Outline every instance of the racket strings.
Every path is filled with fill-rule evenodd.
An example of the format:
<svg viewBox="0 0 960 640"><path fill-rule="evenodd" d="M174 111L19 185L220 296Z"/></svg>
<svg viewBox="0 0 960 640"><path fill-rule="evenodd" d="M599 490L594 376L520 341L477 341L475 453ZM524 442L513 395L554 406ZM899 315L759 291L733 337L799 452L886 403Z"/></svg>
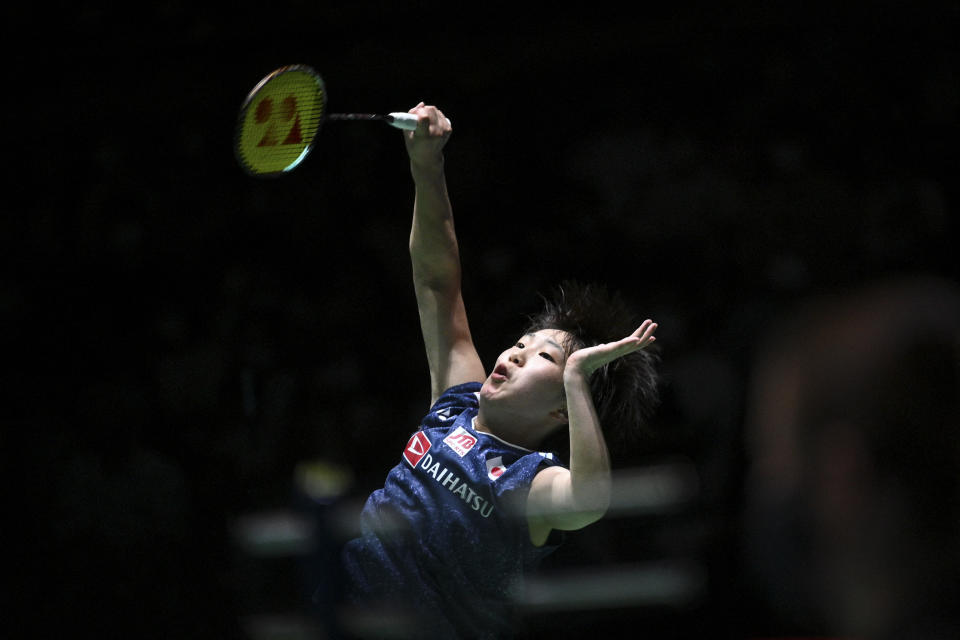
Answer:
<svg viewBox="0 0 960 640"><path fill-rule="evenodd" d="M234 142L235 155L243 169L251 175L274 176L289 172L298 166L311 151L316 136L324 120L385 122L397 128L414 130L418 120L410 114L341 113L325 114L327 98L323 80L315 70L305 65L290 65L276 70L259 82L244 101L239 115Z"/></svg>
<svg viewBox="0 0 960 640"><path fill-rule="evenodd" d="M242 167L251 175L277 175L294 169L309 153L323 117L326 99L323 82L313 70L302 66L290 66L275 71L257 85L247 98L241 110L235 142L235 151Z"/></svg>

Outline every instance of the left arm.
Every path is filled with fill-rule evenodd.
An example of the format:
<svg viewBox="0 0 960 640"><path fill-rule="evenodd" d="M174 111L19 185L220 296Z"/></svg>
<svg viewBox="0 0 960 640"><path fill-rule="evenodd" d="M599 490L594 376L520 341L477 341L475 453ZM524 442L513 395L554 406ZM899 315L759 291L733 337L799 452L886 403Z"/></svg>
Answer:
<svg viewBox="0 0 960 640"><path fill-rule="evenodd" d="M564 385L566 394L570 444L570 468L548 467L534 476L527 502L527 515L534 543L542 543L551 529L574 530L582 528L600 519L608 509L611 491L611 473L609 455L589 386L590 375L598 368L616 359L643 348L654 342L657 324L647 319L634 333L622 340L579 350L569 356L564 371Z"/></svg>

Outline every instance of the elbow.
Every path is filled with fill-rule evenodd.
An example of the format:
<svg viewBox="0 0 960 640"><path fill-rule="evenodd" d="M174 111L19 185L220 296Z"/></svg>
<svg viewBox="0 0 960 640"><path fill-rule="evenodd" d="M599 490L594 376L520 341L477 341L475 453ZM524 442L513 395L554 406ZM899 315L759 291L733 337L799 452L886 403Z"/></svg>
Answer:
<svg viewBox="0 0 960 640"><path fill-rule="evenodd" d="M595 505L593 508L578 508L561 515L559 514L555 517L553 527L559 529L571 531L582 529L602 519L607 514L607 509Z"/></svg>
<svg viewBox="0 0 960 640"><path fill-rule="evenodd" d="M443 271L422 270L414 269L414 283L416 291L429 292L436 296L451 298L456 296L460 289L460 280L459 273L451 273Z"/></svg>
<svg viewBox="0 0 960 640"><path fill-rule="evenodd" d="M582 523L581 528L597 522L603 518L607 513L608 507L600 509L596 509L580 513L580 518Z"/></svg>
<svg viewBox="0 0 960 640"><path fill-rule="evenodd" d="M609 510L611 503L611 484L608 478L594 478L587 487L580 487L581 491L575 493L573 510L577 513L577 518L582 521L584 526L602 519Z"/></svg>
<svg viewBox="0 0 960 640"><path fill-rule="evenodd" d="M438 291L448 290L452 287L459 287L461 274L459 255L456 251L430 250L422 244L411 242L409 249L413 276L415 284L427 289Z"/></svg>
<svg viewBox="0 0 960 640"><path fill-rule="evenodd" d="M597 521L603 518L609 510L610 506L610 495L608 491L605 496L595 499L593 502L587 509L584 516L591 518L591 522Z"/></svg>

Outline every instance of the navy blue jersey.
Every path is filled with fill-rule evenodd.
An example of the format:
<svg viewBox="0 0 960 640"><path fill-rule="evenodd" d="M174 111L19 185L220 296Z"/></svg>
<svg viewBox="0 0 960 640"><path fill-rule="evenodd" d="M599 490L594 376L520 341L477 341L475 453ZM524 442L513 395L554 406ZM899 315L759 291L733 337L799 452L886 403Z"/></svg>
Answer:
<svg viewBox="0 0 960 640"><path fill-rule="evenodd" d="M344 565L354 602L387 601L407 608L423 622L423 631L434 638L457 634L472 637L504 637L509 635L512 603L524 573L557 547L553 539L540 548L531 544L524 507L533 477L543 466L557 464L552 455L531 451L475 430L473 422L477 414L480 383L473 382L452 387L439 398L405 446L400 463L389 472L384 486L369 497L361 515L362 536L349 542L344 549Z"/></svg>

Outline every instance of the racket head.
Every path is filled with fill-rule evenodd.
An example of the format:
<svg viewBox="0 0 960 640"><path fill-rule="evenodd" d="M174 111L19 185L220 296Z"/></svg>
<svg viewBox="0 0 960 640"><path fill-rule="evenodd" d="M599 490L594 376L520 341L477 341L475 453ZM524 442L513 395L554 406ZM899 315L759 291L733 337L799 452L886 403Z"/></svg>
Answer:
<svg viewBox="0 0 960 640"><path fill-rule="evenodd" d="M236 125L234 140L234 151L240 165L250 176L269 177L282 175L293 170L305 159L312 149L324 115L327 99L324 81L315 70L305 65L288 65L275 70L263 78L250 92L242 103Z"/></svg>

